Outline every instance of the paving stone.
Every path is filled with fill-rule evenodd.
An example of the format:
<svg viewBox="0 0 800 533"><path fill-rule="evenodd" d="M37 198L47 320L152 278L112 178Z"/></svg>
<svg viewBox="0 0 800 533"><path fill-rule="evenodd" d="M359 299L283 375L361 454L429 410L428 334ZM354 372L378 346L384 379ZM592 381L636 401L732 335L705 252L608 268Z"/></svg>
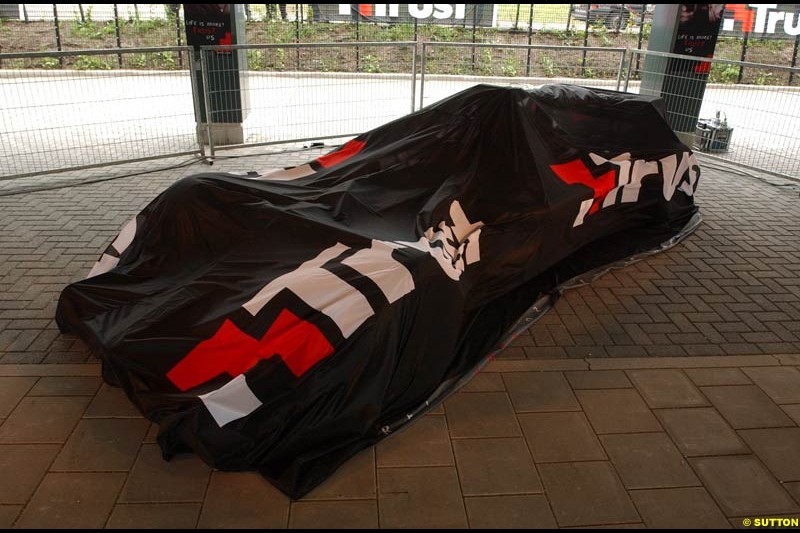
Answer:
<svg viewBox="0 0 800 533"><path fill-rule="evenodd" d="M23 508L23 505L0 505L0 529L10 529Z"/></svg>
<svg viewBox="0 0 800 533"><path fill-rule="evenodd" d="M35 377L0 377L0 418L4 418L9 416L19 402L34 385L37 380Z"/></svg>
<svg viewBox="0 0 800 533"><path fill-rule="evenodd" d="M499 438L497 439L466 439L454 441L453 444L462 492L466 496L541 493L542 487L536 469L525 441L520 438Z"/></svg>
<svg viewBox="0 0 800 533"><path fill-rule="evenodd" d="M631 491L630 495L647 526L654 529L727 529L729 525L724 515L704 488L700 487L691 488L677 488L654 490L639 490Z"/></svg>
<svg viewBox="0 0 800 533"><path fill-rule="evenodd" d="M503 374L503 379L516 412L567 411L578 411L580 407L568 383L561 372L523 372Z"/></svg>
<svg viewBox="0 0 800 533"><path fill-rule="evenodd" d="M115 506L106 526L107 529L195 529L201 505L197 503L187 503L185 504L120 504Z"/></svg>
<svg viewBox="0 0 800 533"><path fill-rule="evenodd" d="M565 375L573 389L577 390L582 389L604 389L631 388L633 386L623 371L611 370L608 371L579 371L567 372Z"/></svg>
<svg viewBox="0 0 800 533"><path fill-rule="evenodd" d="M789 426L794 425L784 412L756 385L746 386L701 387L702 391L727 421L736 429L744 429Z"/></svg>
<svg viewBox="0 0 800 533"><path fill-rule="evenodd" d="M288 521L290 500L285 495L271 485L265 478L254 472L224 472L216 471L212 474L198 523L198 528L229 529L255 528L262 529L286 528Z"/></svg>
<svg viewBox="0 0 800 533"><path fill-rule="evenodd" d="M628 375L647 403L652 408L669 408L707 406L708 402L699 391L680 370L663 369L665 370L628 370Z"/></svg>
<svg viewBox="0 0 800 533"><path fill-rule="evenodd" d="M42 479L59 450L59 445L0 445L0 504L22 504L26 503Z"/></svg>
<svg viewBox="0 0 800 533"><path fill-rule="evenodd" d="M800 504L800 482L794 482L788 483L783 484L784 488L792 495L796 502Z"/></svg>
<svg viewBox="0 0 800 533"><path fill-rule="evenodd" d="M575 391L586 414L596 433L624 433L661 431L661 426L635 390L620 389L612 390L585 390Z"/></svg>
<svg viewBox="0 0 800 533"><path fill-rule="evenodd" d="M16 527L25 529L34 528L50 529L77 528L84 529L103 528L112 510L116 498L125 480L125 474L119 473L51 473L46 475L16 523Z"/></svg>
<svg viewBox="0 0 800 533"><path fill-rule="evenodd" d="M800 404L793 405L782 405L781 407L798 426L800 426Z"/></svg>
<svg viewBox="0 0 800 533"><path fill-rule="evenodd" d="M373 500L365 500L361 501L313 502L300 501L292 504L289 527L297 529L378 529L378 521L377 502Z"/></svg>
<svg viewBox="0 0 800 533"><path fill-rule="evenodd" d="M543 495L507 495L505 496L469 497L464 499L471 529L554 529L556 524L547 501Z"/></svg>
<svg viewBox="0 0 800 533"><path fill-rule="evenodd" d="M378 470L379 499L380 528L467 528L467 519L455 467L427 467L425 468L391 468Z"/></svg>
<svg viewBox="0 0 800 533"><path fill-rule="evenodd" d="M800 371L792 367L777 367L773 368L746 368L742 370L776 403L781 404L800 403Z"/></svg>
<svg viewBox="0 0 800 533"><path fill-rule="evenodd" d="M600 439L626 489L639 489L696 486L700 484L690 467L665 433L642 433L638 434L604 435Z"/></svg>
<svg viewBox="0 0 800 533"><path fill-rule="evenodd" d="M77 423L89 400L85 397L27 397L22 399L14 411L0 427L0 443L64 443Z"/></svg>
<svg viewBox="0 0 800 533"><path fill-rule="evenodd" d="M195 455L180 455L168 461L163 460L159 447L155 445L145 444L141 448L119 499L120 503L179 502L199 502L203 500L211 469Z"/></svg>
<svg viewBox="0 0 800 533"><path fill-rule="evenodd" d="M29 396L94 396L101 384L101 379L98 377L44 377L39 380L28 393Z"/></svg>
<svg viewBox="0 0 800 533"><path fill-rule="evenodd" d="M453 455L445 417L440 416L424 416L409 425L401 431L384 439L376 446L377 460L378 467L402 466L446 466L454 464Z"/></svg>
<svg viewBox="0 0 800 533"><path fill-rule="evenodd" d="M600 525L642 521L609 462L578 462L569 463L544 464L539 466L545 489L559 527Z"/></svg>
<svg viewBox="0 0 800 533"><path fill-rule="evenodd" d="M445 403L445 409L451 438L511 437L521 436L517 421L510 401L506 393L494 392L492 393L458 393L450 397Z"/></svg>
<svg viewBox="0 0 800 533"><path fill-rule="evenodd" d="M692 465L706 487L727 516L756 516L773 515L798 512L798 507L780 485L761 464L758 460L751 456L728 456L724 457L708 457L692 459Z"/></svg>
<svg viewBox="0 0 800 533"><path fill-rule="evenodd" d="M141 415L135 406L127 397L122 389L105 384L103 384L99 391L92 401L83 417L90 418L141 418Z"/></svg>
<svg viewBox="0 0 800 533"><path fill-rule="evenodd" d="M589 460L605 460L606 457L602 447L584 414L577 412L565 412L563 413L533 413L520 415L519 419L525 437L536 463L578 461Z"/></svg>
<svg viewBox="0 0 800 533"><path fill-rule="evenodd" d="M56 471L128 471L133 463L150 423L143 419L128 420L120 419L85 419L80 421L53 464L51 470Z"/></svg>
<svg viewBox="0 0 800 533"><path fill-rule="evenodd" d="M304 500L369 499L374 499L376 495L375 454L374 447L362 451L346 462L328 479L305 496Z"/></svg>
<svg viewBox="0 0 800 533"><path fill-rule="evenodd" d="M505 385L504 385L501 374L481 372L474 377L459 391L464 392L500 392L505 391Z"/></svg>
<svg viewBox="0 0 800 533"><path fill-rule="evenodd" d="M703 369L687 369L685 371L689 378L698 386L744 385L748 385L752 383L748 377L738 368L707 368Z"/></svg>
<svg viewBox="0 0 800 533"><path fill-rule="evenodd" d="M693 409L667 409L655 411L661 422L682 453L687 456L722 455L749 453L749 449L722 417L713 408L695 408Z"/></svg>
<svg viewBox="0 0 800 533"><path fill-rule="evenodd" d="M793 481L800 481L800 428L775 428L767 429L740 430L739 434L753 451L762 461L778 480L782 482Z"/></svg>

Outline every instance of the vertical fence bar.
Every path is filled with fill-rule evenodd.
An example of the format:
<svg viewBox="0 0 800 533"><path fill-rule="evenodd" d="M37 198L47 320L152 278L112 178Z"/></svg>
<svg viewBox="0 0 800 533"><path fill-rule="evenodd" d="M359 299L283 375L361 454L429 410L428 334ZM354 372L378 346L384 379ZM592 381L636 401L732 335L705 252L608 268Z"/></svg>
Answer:
<svg viewBox="0 0 800 533"><path fill-rule="evenodd" d="M211 106L210 91L210 80L208 62L208 55L214 52L207 50L201 50L201 75L203 86L203 95L206 114L206 132L209 149L209 158L213 159L215 155L215 149L213 140L212 125L213 122L212 117L213 115Z"/></svg>
<svg viewBox="0 0 800 533"><path fill-rule="evenodd" d="M22 4L23 16L23 21L26 23L30 22L29 21L28 13L27 11L26 4Z"/></svg>
<svg viewBox="0 0 800 533"><path fill-rule="evenodd" d="M574 4L569 4L569 8L566 26L566 31L569 32L571 27L571 19L572 15L573 7Z"/></svg>
<svg viewBox="0 0 800 533"><path fill-rule="evenodd" d="M746 61L746 56L748 44L749 36L749 32L745 32L743 39L740 60L742 62ZM742 82L744 70L744 66L740 64L737 80L737 84L741 84Z"/></svg>
<svg viewBox="0 0 800 533"><path fill-rule="evenodd" d="M361 19L360 4L355 14L355 39L357 43L360 39L360 17ZM360 72L360 49L357 44L355 50L356 68L356 72Z"/></svg>
<svg viewBox="0 0 800 533"><path fill-rule="evenodd" d="M534 16L534 4L530 4L529 22L528 29L528 36L527 43L529 47L526 54L526 76L530 78L531 70L531 55L532 51L530 47L532 40L533 14Z"/></svg>
<svg viewBox="0 0 800 533"><path fill-rule="evenodd" d="M424 99L425 77L426 71L427 51L428 43L424 42L422 44L421 58L420 79L420 88L419 109L422 109L424 105Z"/></svg>
<svg viewBox="0 0 800 533"><path fill-rule="evenodd" d="M586 3L586 16L584 32L584 42L583 47L588 47L589 24L591 5ZM585 71L587 57L587 53L585 48L582 53L581 70L581 77Z"/></svg>
<svg viewBox="0 0 800 533"><path fill-rule="evenodd" d="M793 68L795 68L797 63L798 49L799 44L800 46L800 35L795 40L792 57L791 66ZM792 85L794 75L794 71L790 71L788 81L788 85Z"/></svg>
<svg viewBox="0 0 800 533"><path fill-rule="evenodd" d="M472 41L473 45L476 43L476 34L477 12L477 5L473 5L473 16L472 37ZM472 65L472 70L474 74L476 65L476 48L472 45L471 55Z"/></svg>
<svg viewBox="0 0 800 533"><path fill-rule="evenodd" d="M295 4L295 43L298 44L300 43L300 26L301 8L301 4ZM296 59L297 71L301 70L300 67L300 50L299 45L296 49Z"/></svg>
<svg viewBox="0 0 800 533"><path fill-rule="evenodd" d="M54 24L55 34L57 49L59 52L62 51L62 46L58 15L57 4L53 4ZM64 65L64 60L63 56L59 56L59 62L62 69Z"/></svg>
<svg viewBox="0 0 800 533"><path fill-rule="evenodd" d="M520 8L521 6L522 5L518 4L516 6L516 14L515 19L514 28L516 31L519 27Z"/></svg>
<svg viewBox="0 0 800 533"><path fill-rule="evenodd" d="M620 57L620 61L619 61L617 77L615 90L619 92L624 66L624 62L626 57L627 49L626 49L621 52Z"/></svg>
<svg viewBox="0 0 800 533"><path fill-rule="evenodd" d="M639 22L639 30L637 46L637 50L642 50L643 34L646 8L646 4L643 4ZM639 69L640 65L640 54L636 54L637 58L636 68Z"/></svg>
<svg viewBox="0 0 800 533"><path fill-rule="evenodd" d="M177 46L182 47L182 36L180 20L180 7L179 7L173 11L175 17L176 27L176 42ZM179 51L178 56L179 68L183 68L184 64L183 59L183 53ZM192 64L190 59L190 64Z"/></svg>
<svg viewBox="0 0 800 533"><path fill-rule="evenodd" d="M629 83L631 78L633 67L632 69L633 61L633 56L636 55L637 57L637 71L640 60L640 54L637 50L636 52L632 51L629 57L628 68L626 75L624 87L623 92L628 92Z"/></svg>
<svg viewBox="0 0 800 533"><path fill-rule="evenodd" d="M417 76L417 48L416 41L413 48L412 57L412 70L411 79L412 83L411 94L411 112L413 113L415 110L416 88Z"/></svg>
<svg viewBox="0 0 800 533"><path fill-rule="evenodd" d="M121 47L121 38L120 25L118 13L118 4L113 4L115 31L116 40L117 48L120 49ZM122 53L117 54L119 67L121 68L123 64L122 59Z"/></svg>
<svg viewBox="0 0 800 533"><path fill-rule="evenodd" d="M413 40L417 43L419 39L418 34L418 21L415 17L414 19L413 26L414 38Z"/></svg>
<svg viewBox="0 0 800 533"><path fill-rule="evenodd" d="M201 106L203 105L200 101L201 96L196 77L196 66L198 59L195 54L196 53L194 48L190 48L188 52L188 61L190 66L189 71L195 120L198 125L201 120ZM201 156L205 156L205 145L201 137L199 129L196 124L195 132L195 136ZM201 54L203 52L197 52Z"/></svg>
<svg viewBox="0 0 800 533"><path fill-rule="evenodd" d="M79 12L82 24L86 22L85 15L83 7L83 4L78 4Z"/></svg>

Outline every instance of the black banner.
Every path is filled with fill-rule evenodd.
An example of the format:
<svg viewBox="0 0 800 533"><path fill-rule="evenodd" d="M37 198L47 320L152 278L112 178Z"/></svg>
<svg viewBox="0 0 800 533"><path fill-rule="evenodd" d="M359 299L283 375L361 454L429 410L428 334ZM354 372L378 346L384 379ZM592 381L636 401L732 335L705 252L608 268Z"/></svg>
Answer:
<svg viewBox="0 0 800 533"><path fill-rule="evenodd" d="M219 45L232 44L232 30L233 4L184 4L184 18L186 30L187 44L196 48L205 45Z"/></svg>
<svg viewBox="0 0 800 533"><path fill-rule="evenodd" d="M63 289L56 314L60 329L77 333L102 360L105 380L122 387L146 417L160 425L158 441L166 458L191 450L220 470L256 469L289 495L299 498L325 479L347 459L415 418L482 364L534 301L548 295L554 300L559 286L572 277L673 240L697 216L693 198L700 172L692 152L677 139L665 121L659 99L557 84L530 91L480 85L353 139L339 149L305 164L250 179L223 173L196 174L174 183L127 223L85 279Z"/></svg>

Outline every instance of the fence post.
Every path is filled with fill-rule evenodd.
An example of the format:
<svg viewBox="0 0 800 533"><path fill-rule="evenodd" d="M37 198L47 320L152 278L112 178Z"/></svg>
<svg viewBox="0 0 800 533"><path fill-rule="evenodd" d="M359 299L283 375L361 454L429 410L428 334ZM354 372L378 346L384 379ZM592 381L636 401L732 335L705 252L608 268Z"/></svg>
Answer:
<svg viewBox="0 0 800 533"><path fill-rule="evenodd" d="M22 4L23 16L23 21L26 23L30 22L29 21L28 13L27 11L26 4Z"/></svg>
<svg viewBox="0 0 800 533"><path fill-rule="evenodd" d="M573 4L569 4L569 8L566 26L566 31L568 32L570 31L571 23L571 19L573 7Z"/></svg>
<svg viewBox="0 0 800 533"><path fill-rule="evenodd" d="M581 76L584 74L586 65L587 55L585 48L588 47L589 24L591 4L586 4L586 18L584 32L584 49L582 53Z"/></svg>
<svg viewBox="0 0 800 533"><path fill-rule="evenodd" d="M86 22L85 17L83 6L83 4L78 4L79 12L82 24Z"/></svg>
<svg viewBox="0 0 800 533"><path fill-rule="evenodd" d="M749 33L747 31L744 35L740 60L742 62L746 61L746 56L749 37ZM740 64L739 71L737 80L737 84L741 84L743 78L744 66Z"/></svg>
<svg viewBox="0 0 800 533"><path fill-rule="evenodd" d="M419 109L422 109L424 105L424 92L425 80L426 66L427 50L426 50L428 43L424 42L422 44L421 58L420 81L420 92Z"/></svg>
<svg viewBox="0 0 800 533"><path fill-rule="evenodd" d="M473 5L473 16L472 37L472 41L473 45L476 43L476 34L477 12L477 5ZM476 48L472 45L472 70L474 74L476 65Z"/></svg>
<svg viewBox="0 0 800 533"><path fill-rule="evenodd" d="M516 10L516 14L514 28L516 30L518 30L519 19L520 13L520 9L521 5L519 4L517 4Z"/></svg>
<svg viewBox="0 0 800 533"><path fill-rule="evenodd" d="M615 90L619 92L621 82L622 74L624 67L624 63L627 51L629 51L625 48L621 53L620 61L619 61L617 77Z"/></svg>
<svg viewBox="0 0 800 533"><path fill-rule="evenodd" d="M207 60L210 51L201 49L200 52L202 82L204 103L206 112L206 131L209 148L209 158L214 159L215 153L212 130L213 116L213 111L211 107L210 90L209 76Z"/></svg>
<svg viewBox="0 0 800 533"><path fill-rule="evenodd" d="M301 4L295 4L295 43L299 44L300 40L300 26L301 8ZM296 58L297 70L300 71L300 50L299 46L296 49Z"/></svg>
<svg viewBox="0 0 800 533"><path fill-rule="evenodd" d="M172 9L172 13L174 14L176 26L176 43L178 47L182 47L182 40L180 18L180 8L179 4L177 9ZM183 51L177 51L178 57L179 68L183 68L184 64L183 59ZM170 4L170 7L174 5L175 4ZM191 59L189 64L192 64Z"/></svg>
<svg viewBox="0 0 800 533"><path fill-rule="evenodd" d="M195 47L190 47L188 51L189 70L189 74L191 85L192 97L194 110L194 114L196 122L195 138L198 145L201 156L205 156L205 146L201 138L198 126L201 120L201 113L200 92L196 77L196 63L197 59L195 55Z"/></svg>
<svg viewBox="0 0 800 533"><path fill-rule="evenodd" d="M55 33L57 48L58 52L62 51L61 35L60 32L58 14L57 8L57 4L53 4L54 22ZM62 55L59 55L59 62L62 69L64 65L64 59Z"/></svg>
<svg viewBox="0 0 800 533"><path fill-rule="evenodd" d="M795 40L792 58L791 67L795 68L797 63L798 49L799 44L800 46L800 35ZM789 74L788 85L792 86L792 80L793 82L794 73L792 70Z"/></svg>
<svg viewBox="0 0 800 533"><path fill-rule="evenodd" d="M360 39L360 21L361 15L359 6L355 14L356 19L355 24L355 39L357 43ZM360 70L360 48L357 44L355 49L356 63L356 71L359 72ZM352 10L351 15L352 17Z"/></svg>
<svg viewBox="0 0 800 533"><path fill-rule="evenodd" d="M646 4L644 4L640 15L639 28L639 33L638 37L637 50L642 50L643 32L644 23L646 8ZM640 66L640 54L636 54L637 58L637 71Z"/></svg>
<svg viewBox="0 0 800 533"><path fill-rule="evenodd" d="M415 42L412 53L412 74L411 79L412 83L411 94L411 112L413 113L415 110L417 71L416 63L417 55L417 47Z"/></svg>
<svg viewBox="0 0 800 533"><path fill-rule="evenodd" d="M629 83L631 78L632 72L633 59L633 55L637 56L637 72L640 60L639 56L642 55L638 52L632 52L629 57L628 68L625 81L623 92L628 92Z"/></svg>
<svg viewBox="0 0 800 533"><path fill-rule="evenodd" d="M113 4L114 19L116 40L117 48L120 49L121 47L121 39L120 26L118 12L118 4ZM120 68L123 66L121 53L118 53L118 63Z"/></svg>
<svg viewBox="0 0 800 533"><path fill-rule="evenodd" d="M532 51L530 47L532 42L532 29L534 9L534 4L530 4L529 22L528 33L528 38L527 43L529 48L527 49L526 68L526 77L530 77L531 71L531 55Z"/></svg>

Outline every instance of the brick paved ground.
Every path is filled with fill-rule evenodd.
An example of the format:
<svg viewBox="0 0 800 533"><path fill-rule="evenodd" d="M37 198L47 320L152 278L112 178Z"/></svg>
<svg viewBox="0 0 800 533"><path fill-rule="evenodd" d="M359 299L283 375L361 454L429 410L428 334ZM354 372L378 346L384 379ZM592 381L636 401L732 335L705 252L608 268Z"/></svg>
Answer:
<svg viewBox="0 0 800 533"><path fill-rule="evenodd" d="M706 221L694 236L672 250L601 278L590 286L568 293L548 315L442 407L346 464L331 480L300 502L291 502L254 474L214 472L191 455L163 463L154 441L154 428L139 416L120 392L101 384L99 368L76 338L58 335L52 319L56 298L65 284L82 276L125 221L178 176L205 168L197 167L54 191L0 197L0 527L286 527L367 526L398 527L573 526L602 525L723 527L741 525L743 517L800 515L800 240L797 192L740 176L706 170L698 197ZM287 164L311 157L306 155L228 160L219 164L238 171Z"/></svg>

